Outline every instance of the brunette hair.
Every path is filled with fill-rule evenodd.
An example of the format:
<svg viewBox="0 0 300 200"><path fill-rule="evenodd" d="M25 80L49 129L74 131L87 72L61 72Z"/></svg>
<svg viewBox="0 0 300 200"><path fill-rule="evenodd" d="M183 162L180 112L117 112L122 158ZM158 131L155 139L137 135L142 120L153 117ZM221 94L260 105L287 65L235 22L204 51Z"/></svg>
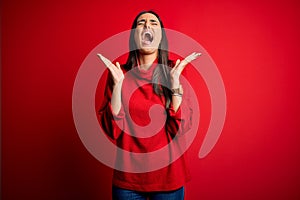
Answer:
<svg viewBox="0 0 300 200"><path fill-rule="evenodd" d="M160 95L164 95L166 101L165 105L168 109L171 101L171 93L169 88L170 86L169 75L170 67L173 67L173 62L169 58L168 46L168 42L164 28L164 26L158 14L151 10L147 11L143 11L138 14L135 18L132 25L130 34L129 43L129 54L125 66L124 64L124 68L127 72L133 68L131 67L137 66L137 59L139 54L139 50L135 42L134 36L137 25L137 19L142 15L146 13L150 13L156 16L160 23L162 32L162 38L158 48L158 67L154 70L152 78L153 89L156 94Z"/></svg>

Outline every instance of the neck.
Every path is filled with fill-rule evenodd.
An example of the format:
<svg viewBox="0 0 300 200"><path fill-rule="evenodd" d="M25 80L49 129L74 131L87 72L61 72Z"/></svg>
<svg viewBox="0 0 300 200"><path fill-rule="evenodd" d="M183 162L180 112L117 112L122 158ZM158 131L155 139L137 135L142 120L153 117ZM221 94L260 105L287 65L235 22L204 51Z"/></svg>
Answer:
<svg viewBox="0 0 300 200"><path fill-rule="evenodd" d="M158 53L157 50L155 53L149 54L139 54L139 58L138 58L139 60L140 68L144 70L148 70L151 66L157 57Z"/></svg>

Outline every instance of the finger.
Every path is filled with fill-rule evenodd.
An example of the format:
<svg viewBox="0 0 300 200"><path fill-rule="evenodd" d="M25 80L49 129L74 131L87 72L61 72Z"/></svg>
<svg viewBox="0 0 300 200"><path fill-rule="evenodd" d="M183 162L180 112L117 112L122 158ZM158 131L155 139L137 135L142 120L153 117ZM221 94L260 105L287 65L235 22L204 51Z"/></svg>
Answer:
<svg viewBox="0 0 300 200"><path fill-rule="evenodd" d="M183 70L187 65L189 63L193 60L196 59L197 55L198 57L198 54L194 52L195 53L193 53L188 56L183 60L182 60L177 68L178 68L179 71L180 69L180 74Z"/></svg>
<svg viewBox="0 0 300 200"><path fill-rule="evenodd" d="M199 56L202 54L200 53L193 52L193 53L188 56L183 60L180 63L180 59L178 64L176 61L177 66L176 64L175 67L176 65L176 70L178 70L180 74L182 72L187 65L189 63L194 60Z"/></svg>
<svg viewBox="0 0 300 200"><path fill-rule="evenodd" d="M101 54L97 54L98 56L107 67L110 67L111 63L112 64L110 60L106 58Z"/></svg>
<svg viewBox="0 0 300 200"><path fill-rule="evenodd" d="M98 53L97 55L101 60L102 62L104 57L105 56L101 56L103 55Z"/></svg>
<svg viewBox="0 0 300 200"><path fill-rule="evenodd" d="M181 74L181 73L187 65L188 63L183 60L184 61L181 61L176 70L178 70L179 73Z"/></svg>
<svg viewBox="0 0 300 200"><path fill-rule="evenodd" d="M121 69L119 62L116 62L116 65L118 69Z"/></svg>
<svg viewBox="0 0 300 200"><path fill-rule="evenodd" d="M194 52L194 54L193 58L195 59L201 55L202 55L202 53L196 52Z"/></svg>
<svg viewBox="0 0 300 200"><path fill-rule="evenodd" d="M188 63L192 61L194 57L194 53L193 53L189 55L184 59L187 63Z"/></svg>
<svg viewBox="0 0 300 200"><path fill-rule="evenodd" d="M177 59L175 64L174 68L177 68L180 63L180 59Z"/></svg>
<svg viewBox="0 0 300 200"><path fill-rule="evenodd" d="M193 53L186 57L184 60L188 63L194 60L199 56L202 54L200 53L193 52Z"/></svg>
<svg viewBox="0 0 300 200"><path fill-rule="evenodd" d="M174 66L171 70L171 72L173 72L178 69L178 65L179 66L181 61L179 60L181 59L177 59Z"/></svg>

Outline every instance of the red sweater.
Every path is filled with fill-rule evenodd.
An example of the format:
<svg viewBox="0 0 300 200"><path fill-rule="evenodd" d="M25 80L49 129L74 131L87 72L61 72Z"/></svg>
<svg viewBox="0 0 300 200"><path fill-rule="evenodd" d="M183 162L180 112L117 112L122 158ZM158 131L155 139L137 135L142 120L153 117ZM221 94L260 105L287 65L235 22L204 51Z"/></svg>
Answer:
<svg viewBox="0 0 300 200"><path fill-rule="evenodd" d="M157 104L165 108L165 97L156 94L153 90L151 81L153 72L157 64L153 64L147 71L140 69L136 67L125 75L122 87L122 107L117 116L113 114L110 102L112 93L112 81L109 76L106 90L105 99L99 112L100 122L103 129L108 136L115 142L117 146L129 152L142 153L152 152L160 149L168 145L176 135L185 133L191 127L191 121L192 111L188 103L188 92L183 84L184 92L182 102L176 113L171 105L167 110L161 109L155 112L155 116L151 119L149 115L149 110L153 105ZM113 185L122 188L139 191L165 191L177 189L181 187L190 179L189 172L186 165L186 155L184 154L178 159L167 166L154 171L139 173L132 173L114 170L113 179ZM122 152L117 151L116 161L125 165L139 165L139 162L144 162L146 161L133 160L123 157ZM153 127L149 129L151 131L143 131L133 124L141 126L147 126L154 119L164 120L161 127ZM172 155L171 150L167 155L163 155L156 159L171 159ZM136 88L132 94L130 94L130 88ZM143 134L150 134L153 130L152 136L143 136Z"/></svg>

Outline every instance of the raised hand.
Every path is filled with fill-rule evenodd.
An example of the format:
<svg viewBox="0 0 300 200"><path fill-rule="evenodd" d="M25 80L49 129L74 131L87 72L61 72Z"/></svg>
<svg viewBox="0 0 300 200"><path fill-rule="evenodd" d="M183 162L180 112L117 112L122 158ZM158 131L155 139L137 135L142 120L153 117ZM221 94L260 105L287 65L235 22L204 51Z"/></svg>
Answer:
<svg viewBox="0 0 300 200"><path fill-rule="evenodd" d="M108 59L102 55L101 54L97 54L97 55L102 61L109 70L111 72L114 84L115 85L116 85L122 81L123 81L124 77L124 74L120 66L119 62L116 62L116 65L115 65Z"/></svg>
<svg viewBox="0 0 300 200"><path fill-rule="evenodd" d="M121 90L124 77L124 74L118 62L117 61L115 66L110 60L106 58L102 55L101 54L97 54L98 58L99 57L109 70L111 72L114 84L113 95L112 93L111 99L112 111L114 114L118 114L121 108L121 103L122 105L121 98Z"/></svg>
<svg viewBox="0 0 300 200"><path fill-rule="evenodd" d="M180 83L179 79L181 74L183 70L186 66L189 63L194 60L202 54L194 52L188 56L183 60L181 61L178 59L175 64L175 66L171 69L170 74L171 88L178 88L180 87Z"/></svg>

